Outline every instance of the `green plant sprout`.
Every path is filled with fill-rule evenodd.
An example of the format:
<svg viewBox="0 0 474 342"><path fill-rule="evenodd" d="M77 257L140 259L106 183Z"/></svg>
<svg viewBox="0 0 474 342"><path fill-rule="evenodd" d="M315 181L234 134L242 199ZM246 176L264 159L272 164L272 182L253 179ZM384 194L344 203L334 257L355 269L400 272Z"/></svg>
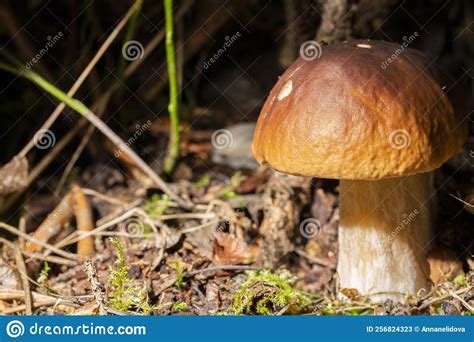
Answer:
<svg viewBox="0 0 474 342"><path fill-rule="evenodd" d="M47 261L46 262L45 260L42 268L39 274L37 281L39 284L39 292L46 294L49 292L48 289L48 284L49 274L51 270L51 268Z"/></svg>
<svg viewBox="0 0 474 342"><path fill-rule="evenodd" d="M47 279L49 276L49 272L51 271L51 267L49 265L47 261L44 261L43 267L40 272L40 277L43 277Z"/></svg>
<svg viewBox="0 0 474 342"><path fill-rule="evenodd" d="M195 184L197 188L201 188L207 186L211 183L211 177L207 174L205 175L195 183Z"/></svg>
<svg viewBox="0 0 474 342"><path fill-rule="evenodd" d="M229 185L225 186L225 188L220 192L219 197L223 199L225 199L242 198L234 191L240 186L241 182L241 179L240 181L241 176L241 172L237 171L231 176Z"/></svg>
<svg viewBox="0 0 474 342"><path fill-rule="evenodd" d="M177 160L180 154L179 104L179 99L177 79L176 71L175 52L173 38L173 0L164 0L166 31L166 55L169 80L169 103L168 108L170 119L170 138L168 150L164 162L164 172L171 174L175 166Z"/></svg>

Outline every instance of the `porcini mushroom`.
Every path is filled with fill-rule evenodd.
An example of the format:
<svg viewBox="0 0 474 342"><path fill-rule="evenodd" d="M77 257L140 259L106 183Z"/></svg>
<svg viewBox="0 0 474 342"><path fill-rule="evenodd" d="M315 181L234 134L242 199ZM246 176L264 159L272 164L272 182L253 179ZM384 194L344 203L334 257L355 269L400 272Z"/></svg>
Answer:
<svg viewBox="0 0 474 342"><path fill-rule="evenodd" d="M457 88L452 85L430 59L415 49L404 49L402 53L393 55L401 46L391 43L365 40L342 43L323 47L320 57L310 61L300 58L281 76L265 103L257 123L252 148L257 161L270 164L277 171L300 176L339 179L340 211L338 273L341 288L353 288L375 300L393 299L400 300L408 293L415 294L419 289L428 287L429 267L426 256L433 234L431 229L435 196L432 173L461 148L467 134L467 124L461 102L454 100L460 96Z"/></svg>

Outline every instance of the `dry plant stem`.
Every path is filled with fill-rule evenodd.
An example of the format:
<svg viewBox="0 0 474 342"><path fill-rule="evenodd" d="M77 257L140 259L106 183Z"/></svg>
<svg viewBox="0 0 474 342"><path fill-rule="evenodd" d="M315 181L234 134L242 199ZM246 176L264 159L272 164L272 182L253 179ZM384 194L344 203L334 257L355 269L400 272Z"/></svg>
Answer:
<svg viewBox="0 0 474 342"><path fill-rule="evenodd" d="M433 304L446 299L453 296L453 294L458 295L463 294L470 291L473 287L471 286L468 287L454 292L451 292L440 297L435 298L423 303L422 305L417 308L420 312L424 310Z"/></svg>
<svg viewBox="0 0 474 342"><path fill-rule="evenodd" d="M27 258L26 263L32 262L31 261L31 259L36 259L49 262L51 263L73 267L78 265L78 262L76 261L60 257L55 256L45 255L48 253L41 254L31 253L25 252L27 251L22 251L22 252Z"/></svg>
<svg viewBox="0 0 474 342"><path fill-rule="evenodd" d="M106 93L102 94L97 102L95 102L92 108L97 108L97 115L100 117L104 110L112 94L119 89L120 89L125 79L133 74L136 70L147 58L151 53L161 42L165 37L165 30L158 33L146 46L142 57L129 64L123 73L121 81L116 81ZM95 129L94 125L91 125L84 136L64 172L55 191L57 192L61 189L67 177L75 163L81 154ZM189 9L194 1L192 0L188 0L180 7L175 16L175 21L179 21ZM86 121L82 118L81 121L83 125ZM69 142L72 139L68 139Z"/></svg>
<svg viewBox="0 0 474 342"><path fill-rule="evenodd" d="M462 298L458 295L452 291L449 292L449 293L452 297L456 299L467 309L473 314L474 312L474 308Z"/></svg>
<svg viewBox="0 0 474 342"><path fill-rule="evenodd" d="M24 259L21 251L16 247L14 251L15 255L16 264L21 277L22 285L25 295L24 302L25 300L25 311L26 315L33 315L33 303L30 286L29 285L29 281L27 276L27 272Z"/></svg>
<svg viewBox="0 0 474 342"><path fill-rule="evenodd" d="M80 240L94 235L127 219L133 216L137 216L144 217L145 223L149 224L156 236L159 234L157 229L155 225L151 219L149 219L145 212L139 208L133 208L122 215L117 217L102 225L97 227L92 231L80 234L72 234L63 240L56 244L56 248L61 248L71 244L80 241Z"/></svg>
<svg viewBox="0 0 474 342"><path fill-rule="evenodd" d="M372 300L392 299L401 301L407 293L415 294L422 288L427 289L429 284L429 267L426 255L432 234L431 223L435 201L432 172L410 176L376 181L344 180L340 181L340 210L338 274L341 288L354 288L364 295L379 294L371 296Z"/></svg>
<svg viewBox="0 0 474 342"><path fill-rule="evenodd" d="M107 315L104 302L105 302L105 291L102 285L99 280L95 266L90 259L88 260L85 265L84 269L86 274L87 274L88 280L91 285L91 290L95 298L97 305L99 309L99 315Z"/></svg>
<svg viewBox="0 0 474 342"><path fill-rule="evenodd" d="M89 196L91 196L95 197L100 200L110 203L118 205L123 207L128 205L129 203L124 201L117 198L111 197L101 193L95 190L87 188L82 188L83 193Z"/></svg>
<svg viewBox="0 0 474 342"><path fill-rule="evenodd" d="M188 209L192 207L192 203L190 201L186 201L175 194L169 187L133 150L112 130L80 101L70 97L59 89L34 72L25 68L21 65L17 64L18 71L20 75L28 79L44 90L58 99L83 116L108 138L119 148L129 156L140 169L164 192L173 199L177 201L184 208ZM0 68L6 71L13 72L15 69L3 63L0 63Z"/></svg>
<svg viewBox="0 0 474 342"><path fill-rule="evenodd" d="M73 196L74 200L74 213L76 218L77 228L78 232L88 232L92 231L94 226L93 222L92 211L91 207L86 197L79 186L73 184L72 189ZM94 240L92 237L88 237L79 241L77 245L77 253L79 261L84 261L92 257L95 253L94 246Z"/></svg>
<svg viewBox="0 0 474 342"><path fill-rule="evenodd" d="M141 0L135 2L118 24L99 49L95 55L77 79L67 94L68 96L73 97L93 68L97 63L112 43L123 28L141 2ZM66 105L64 102L61 102L42 126L39 130L45 130L49 129L60 114L64 109ZM33 138L22 150L18 155L25 156L28 152L34 145L35 141Z"/></svg>
<svg viewBox="0 0 474 342"><path fill-rule="evenodd" d="M27 263L31 261L31 259L36 259L46 261L57 264L69 266L73 267L79 264L75 261L55 256L47 256L40 254L26 252L23 247L19 246L19 247L14 244L11 242L5 239L0 237L0 242L1 242L7 245L16 250L18 250L25 256L29 258L24 262ZM20 239L19 237L19 241L20 243Z"/></svg>
<svg viewBox="0 0 474 342"><path fill-rule="evenodd" d="M26 233L26 220L24 216L22 216L19 221L19 225L18 228L20 232L25 233ZM24 249L25 243L24 239L20 237L18 240L19 245L21 249Z"/></svg>
<svg viewBox="0 0 474 342"><path fill-rule="evenodd" d="M81 118L74 128L66 134L42 160L39 164L35 166L29 176L27 184L24 189L19 190L18 192L9 197L0 210L2 213L7 211L16 202L23 192L37 177L49 164L72 140L77 133L87 124L87 120L85 118ZM158 33L146 46L142 58L136 60L129 65L127 67L124 73L125 78L131 76L161 42L165 36L165 31L163 30ZM102 94L96 102L92 105L92 109L96 110L98 115L102 113L105 108L104 108L114 92L121 88L122 84L121 82L117 80L108 91ZM175 20L180 20L191 7L193 0L187 0L177 12Z"/></svg>
<svg viewBox="0 0 474 342"><path fill-rule="evenodd" d="M22 237L27 241L36 244L61 256L68 259L75 260L77 259L77 255L72 253L66 252L47 243L38 240L32 237L27 234L20 232L18 229L3 222L0 222L0 228L2 228L10 233L14 234L20 237Z"/></svg>
<svg viewBox="0 0 474 342"><path fill-rule="evenodd" d="M64 170L61 176L55 189L55 194L60 194L60 192L66 182L67 178L70 174L75 164L79 158L86 146L95 130L93 125L90 125L87 130L85 134L82 138L79 144Z"/></svg>
<svg viewBox="0 0 474 342"><path fill-rule="evenodd" d="M32 307L51 306L56 306L59 310L67 312L72 312L71 308L77 306L77 304L71 302L65 301L61 299L39 293L34 291L31 293L33 302L32 303ZM21 290L16 290L2 286L0 288L0 300L5 301L20 300L25 298L25 292ZM26 311L26 305L19 305L14 307L5 309L2 311L0 313L6 315L15 313L23 311Z"/></svg>
<svg viewBox="0 0 474 342"><path fill-rule="evenodd" d="M164 192L172 199L176 201L184 208L188 209L192 207L192 203L184 200L176 195L162 179L133 151L129 146L124 143L122 139L106 126L104 122L99 119L96 115L89 111L84 116L97 128L105 135L118 147L127 154L142 171Z"/></svg>
<svg viewBox="0 0 474 342"><path fill-rule="evenodd" d="M39 300L34 302L34 307L47 307L54 306L54 308L67 313L73 313L75 309L72 309L72 307L64 305L58 305L59 300L57 299L47 299L43 300ZM22 304L11 308L4 309L4 310L0 312L0 314L5 315L10 315L21 312L26 311L26 305Z"/></svg>
<svg viewBox="0 0 474 342"><path fill-rule="evenodd" d="M15 255L15 259L19 274L21 279L24 295L25 309L25 313L28 315L32 315L32 310L33 306L32 301L32 296L28 278L24 259L21 251L18 246L11 242L5 239L0 237L0 242L9 247Z"/></svg>
<svg viewBox="0 0 474 342"><path fill-rule="evenodd" d="M188 277L203 273L221 271L233 271L254 270L260 270L261 268L251 266L243 265L222 265L220 266L215 266L201 269L193 271L183 273L183 277Z"/></svg>

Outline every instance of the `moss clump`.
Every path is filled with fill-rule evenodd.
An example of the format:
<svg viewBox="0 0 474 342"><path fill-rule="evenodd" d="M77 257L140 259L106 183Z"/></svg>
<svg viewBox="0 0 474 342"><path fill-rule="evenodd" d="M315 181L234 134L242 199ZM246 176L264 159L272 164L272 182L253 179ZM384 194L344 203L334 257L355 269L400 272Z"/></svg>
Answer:
<svg viewBox="0 0 474 342"><path fill-rule="evenodd" d="M45 261L41 270L38 277L37 281L39 285L38 289L40 293L47 294L48 294L49 290L48 289L48 284L49 274L51 270L51 268L48 263L49 262Z"/></svg>
<svg viewBox="0 0 474 342"><path fill-rule="evenodd" d="M108 279L112 289L110 296L109 305L116 310L125 311L132 309L136 309L140 312L147 315L155 309L147 302L147 294L145 286L141 287L133 285L134 280L128 277L128 273L131 267L126 260L125 251L123 246L118 239L110 238L110 241L117 251L117 257L112 267L110 267L110 273Z"/></svg>
<svg viewBox="0 0 474 342"><path fill-rule="evenodd" d="M153 194L152 196L146 199L143 205L144 210L150 217L155 218L156 218L164 214L165 210L168 208L170 199L168 195L165 194L161 196L157 194Z"/></svg>
<svg viewBox="0 0 474 342"><path fill-rule="evenodd" d="M311 301L306 295L292 287L291 283L295 280L288 271L283 271L275 274L267 270L263 271L252 271L248 273L247 279L238 291L234 294L234 302L231 309L232 313L237 315L244 314L253 314L270 315L286 309L285 313L292 314L299 314L303 312L306 305Z"/></svg>
<svg viewBox="0 0 474 342"><path fill-rule="evenodd" d="M176 312L180 311L184 311L188 309L188 304L187 306L186 302L184 302L174 303L171 309L172 311Z"/></svg>

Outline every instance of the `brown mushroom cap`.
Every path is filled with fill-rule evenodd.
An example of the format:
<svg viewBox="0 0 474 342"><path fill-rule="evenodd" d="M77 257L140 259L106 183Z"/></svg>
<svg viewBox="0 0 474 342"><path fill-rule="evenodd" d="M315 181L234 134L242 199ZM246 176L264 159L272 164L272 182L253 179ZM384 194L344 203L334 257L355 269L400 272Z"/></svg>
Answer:
<svg viewBox="0 0 474 342"><path fill-rule="evenodd" d="M391 57L401 45L386 42L365 40L337 44L323 47L320 58L310 61L300 58L283 74L271 92L262 110L256 126L253 144L253 153L260 163L268 162L274 169L286 173L305 176L341 179L379 179L387 177L395 177L430 171L438 167L460 149L467 134L468 126L459 90L419 51L407 48L395 58Z"/></svg>

